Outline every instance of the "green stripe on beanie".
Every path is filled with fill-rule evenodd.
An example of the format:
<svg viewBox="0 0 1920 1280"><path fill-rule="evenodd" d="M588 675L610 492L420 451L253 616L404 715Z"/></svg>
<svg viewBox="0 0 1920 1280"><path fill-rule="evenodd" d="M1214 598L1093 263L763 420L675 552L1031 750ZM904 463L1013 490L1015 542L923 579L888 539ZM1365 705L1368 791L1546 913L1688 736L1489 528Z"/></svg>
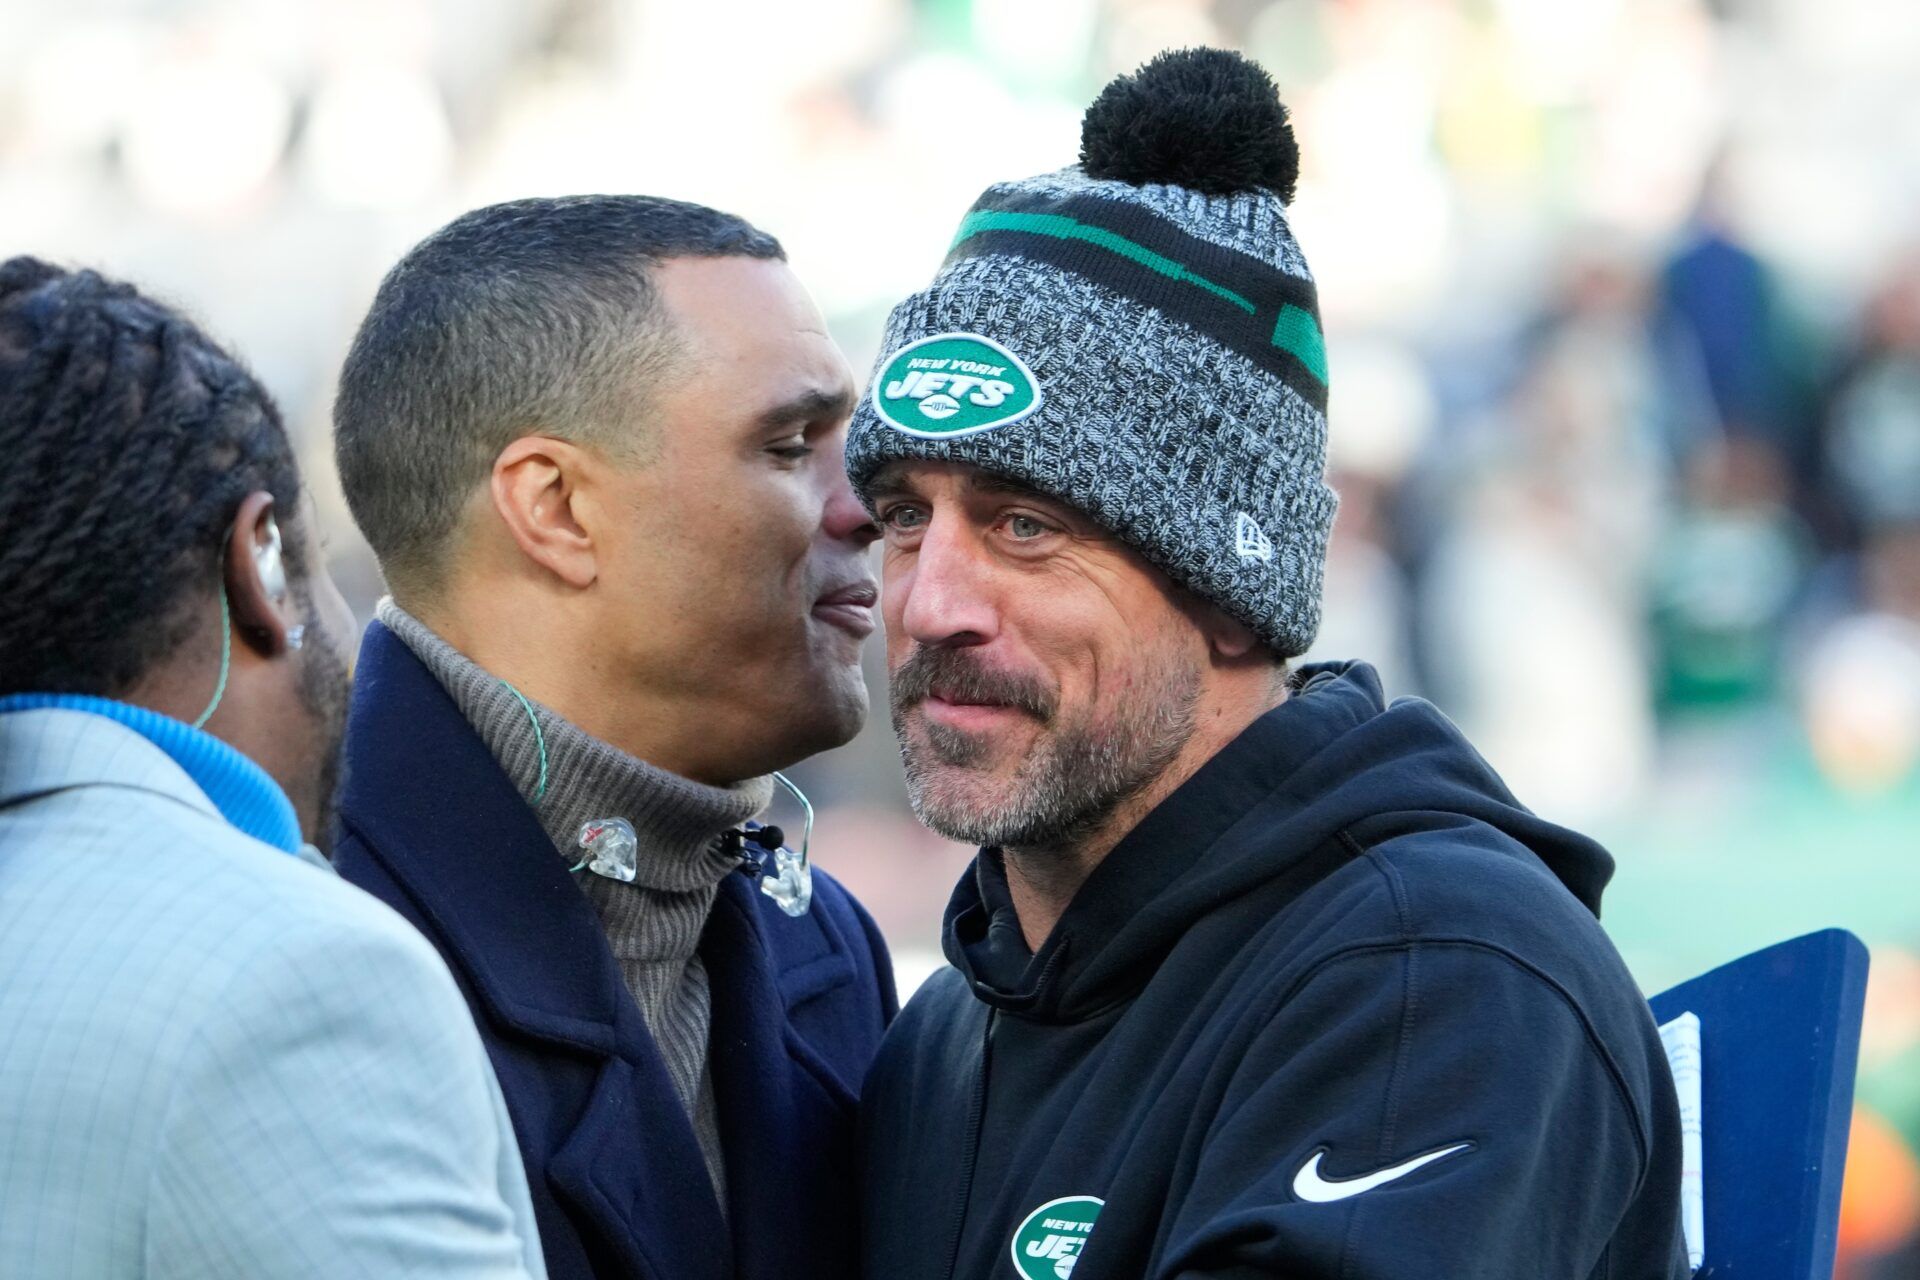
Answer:
<svg viewBox="0 0 1920 1280"><path fill-rule="evenodd" d="M1312 314L1297 306L1287 305L1280 310L1271 339L1274 345L1293 354L1324 384L1327 377L1324 345L1319 324Z"/></svg>
<svg viewBox="0 0 1920 1280"><path fill-rule="evenodd" d="M1322 344L1318 341L1317 300L1310 278L1243 251L1194 234L1189 210L1171 216L1135 200L1116 200L1056 187L1061 175L1050 176L1056 185L1040 191L1031 183L1004 184L989 190L968 214L948 253L948 263L970 256L1020 256L1047 263L1161 311L1228 345L1290 384L1313 405L1324 410L1327 383Z"/></svg>
<svg viewBox="0 0 1920 1280"><path fill-rule="evenodd" d="M1247 298L1192 271L1174 261L1103 228L1082 223L1066 216L993 210L979 210L966 216L954 243L955 247L980 232L990 230L1015 230L1067 240L1081 240L1107 249L1162 275L1199 286L1249 313L1256 312L1256 305Z"/></svg>

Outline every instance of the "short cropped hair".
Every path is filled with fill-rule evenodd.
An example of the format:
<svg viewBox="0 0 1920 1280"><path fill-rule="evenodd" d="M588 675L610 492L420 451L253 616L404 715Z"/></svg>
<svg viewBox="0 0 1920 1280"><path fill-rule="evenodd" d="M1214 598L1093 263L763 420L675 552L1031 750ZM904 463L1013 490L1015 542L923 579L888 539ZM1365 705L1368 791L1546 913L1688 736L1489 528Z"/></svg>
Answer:
<svg viewBox="0 0 1920 1280"><path fill-rule="evenodd" d="M393 585L426 594L444 585L448 550L463 508L508 443L532 431L599 446L633 460L645 457L647 440L637 421L649 392L671 368L680 345L648 275L654 266L674 258L740 257L785 260L780 242L738 217L695 204L632 194L516 200L467 213L420 243L386 275L346 357L334 407L336 460L349 507Z"/></svg>
<svg viewBox="0 0 1920 1280"><path fill-rule="evenodd" d="M277 408L255 376L189 319L122 282L23 256L0 263L0 696L28 691L122 697L192 634L200 609L220 598L225 545L239 506L255 490L271 493L286 540L284 559L297 592L306 580L297 462Z"/></svg>

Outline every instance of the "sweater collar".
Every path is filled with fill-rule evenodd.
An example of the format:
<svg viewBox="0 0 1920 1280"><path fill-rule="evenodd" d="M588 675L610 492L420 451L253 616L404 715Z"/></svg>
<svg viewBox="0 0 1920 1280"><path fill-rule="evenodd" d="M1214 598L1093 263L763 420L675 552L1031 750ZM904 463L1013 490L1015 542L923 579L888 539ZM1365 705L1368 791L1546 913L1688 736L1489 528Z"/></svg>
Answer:
<svg viewBox="0 0 1920 1280"><path fill-rule="evenodd" d="M591 820L621 816L633 825L641 849L635 883L647 889L676 893L708 891L739 865L739 854L718 847L716 837L764 809L772 798L772 777L755 778L727 787L708 786L656 767L596 738L537 700L521 701L504 682L468 658L389 598L379 602L377 617L435 677L529 803L561 856L571 864L581 856L577 842L581 825ZM541 752L545 755L545 788L541 784Z"/></svg>
<svg viewBox="0 0 1920 1280"><path fill-rule="evenodd" d="M257 840L290 854L298 854L301 844L298 821L290 800L265 770L229 744L208 733L150 709L111 699L67 693L25 693L0 697L0 712L57 709L85 712L108 718L141 735L164 753L186 773L228 823Z"/></svg>

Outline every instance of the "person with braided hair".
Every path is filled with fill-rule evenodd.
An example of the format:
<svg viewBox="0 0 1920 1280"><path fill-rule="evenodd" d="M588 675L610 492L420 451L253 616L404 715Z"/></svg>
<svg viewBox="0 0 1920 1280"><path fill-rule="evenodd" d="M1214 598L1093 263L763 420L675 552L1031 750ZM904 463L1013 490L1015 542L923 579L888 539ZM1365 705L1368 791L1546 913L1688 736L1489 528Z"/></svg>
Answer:
<svg viewBox="0 0 1920 1280"><path fill-rule="evenodd" d="M18 256L0 264L0 1274L41 1278L401 1276L544 1277L527 1188L499 1090L455 983L432 949L396 914L337 877L311 841L325 838L344 722L352 617L323 566L293 452L272 399L248 371L186 318L124 283Z"/></svg>

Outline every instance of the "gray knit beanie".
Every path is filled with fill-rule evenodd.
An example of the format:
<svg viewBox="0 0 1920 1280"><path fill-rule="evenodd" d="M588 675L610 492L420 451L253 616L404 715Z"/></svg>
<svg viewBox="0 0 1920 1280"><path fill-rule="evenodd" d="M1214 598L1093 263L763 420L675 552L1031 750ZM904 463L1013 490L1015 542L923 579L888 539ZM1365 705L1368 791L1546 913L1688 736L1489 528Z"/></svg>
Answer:
<svg viewBox="0 0 1920 1280"><path fill-rule="evenodd" d="M862 499L880 467L904 458L971 464L1067 502L1109 529L1178 582L1246 624L1283 658L1304 653L1318 629L1324 558L1337 500L1325 482L1326 367L1314 285L1285 217L1298 169L1297 145L1273 82L1259 66L1231 52L1200 48L1165 54L1109 85L1086 113L1079 166L988 188L966 217L933 284L892 311L870 391L852 416L846 467Z"/></svg>

